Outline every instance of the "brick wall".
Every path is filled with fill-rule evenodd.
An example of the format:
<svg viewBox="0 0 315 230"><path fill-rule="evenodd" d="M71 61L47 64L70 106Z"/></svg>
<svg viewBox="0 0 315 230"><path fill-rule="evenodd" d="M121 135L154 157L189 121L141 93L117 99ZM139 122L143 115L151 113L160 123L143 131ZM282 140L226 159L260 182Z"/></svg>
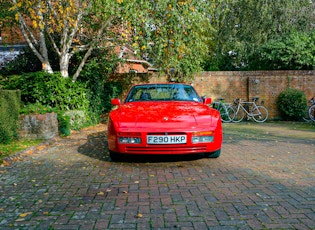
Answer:
<svg viewBox="0 0 315 230"><path fill-rule="evenodd" d="M315 95L315 71L217 71L213 72L204 72L196 76L194 80L191 82L200 95L205 95L214 99L220 97L224 97L226 102L231 102L236 98L241 98L244 100L252 100L253 97L258 97L264 101L264 105L268 108L269 114L269 118L278 118L280 117L276 102L280 93L289 87L302 90L306 94L307 100ZM150 78L150 82L161 82L165 81L165 77L158 77L154 75Z"/></svg>

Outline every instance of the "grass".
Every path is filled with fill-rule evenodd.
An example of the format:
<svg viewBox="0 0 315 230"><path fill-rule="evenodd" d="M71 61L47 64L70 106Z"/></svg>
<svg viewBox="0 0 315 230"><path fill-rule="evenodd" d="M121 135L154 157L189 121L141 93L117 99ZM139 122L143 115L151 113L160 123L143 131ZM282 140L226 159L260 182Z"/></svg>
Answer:
<svg viewBox="0 0 315 230"><path fill-rule="evenodd" d="M33 146L35 146L41 143L42 143L43 140L17 140L12 142L8 144L0 144L0 164L3 162L4 158L11 155L19 152L29 148Z"/></svg>
<svg viewBox="0 0 315 230"><path fill-rule="evenodd" d="M224 123L223 126L224 133L228 135L233 135L238 137L238 139L259 138L257 139L284 138L288 138L308 140L315 140L315 122L310 123L302 122L275 121L263 123L257 123L250 121L249 122L233 123Z"/></svg>

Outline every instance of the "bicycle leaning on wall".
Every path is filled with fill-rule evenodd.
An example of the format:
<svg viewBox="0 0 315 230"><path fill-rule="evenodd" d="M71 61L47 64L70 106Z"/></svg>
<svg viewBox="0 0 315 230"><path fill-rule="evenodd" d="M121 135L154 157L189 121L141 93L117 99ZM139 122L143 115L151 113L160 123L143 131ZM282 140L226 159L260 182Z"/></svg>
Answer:
<svg viewBox="0 0 315 230"><path fill-rule="evenodd" d="M212 104L212 107L220 112L220 114L222 122L229 122L233 121L233 120L235 116L235 112L234 108L231 103L224 103L224 98L218 98L216 102L215 100Z"/></svg>
<svg viewBox="0 0 315 230"><path fill-rule="evenodd" d="M309 100L310 106L308 106L306 114L306 118L305 116L303 119L308 122L313 121L315 121L315 101L314 97Z"/></svg>
<svg viewBox="0 0 315 230"><path fill-rule="evenodd" d="M244 119L245 113L247 116L248 121L251 117L255 122L264 122L267 120L268 116L268 112L267 108L262 105L257 105L256 103L259 99L258 97L254 97L252 102L243 101L239 98L234 100L235 108L234 106L235 112L235 116L233 120L233 122L240 122Z"/></svg>

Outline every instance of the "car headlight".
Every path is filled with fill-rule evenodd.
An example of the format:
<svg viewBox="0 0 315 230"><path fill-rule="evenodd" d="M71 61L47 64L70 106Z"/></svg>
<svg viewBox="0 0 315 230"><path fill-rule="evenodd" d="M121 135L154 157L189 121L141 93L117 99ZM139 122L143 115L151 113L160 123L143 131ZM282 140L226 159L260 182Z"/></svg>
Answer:
<svg viewBox="0 0 315 230"><path fill-rule="evenodd" d="M126 133L128 132L124 133L120 132L118 135L118 137L119 143L126 144L140 144L141 142L141 133Z"/></svg>
<svg viewBox="0 0 315 230"><path fill-rule="evenodd" d="M119 142L125 144L140 144L141 142L141 138L129 137L119 137Z"/></svg>
<svg viewBox="0 0 315 230"><path fill-rule="evenodd" d="M196 132L192 134L192 143L204 143L213 142L214 140L214 135L213 137L214 133L212 131L208 131L206 132Z"/></svg>

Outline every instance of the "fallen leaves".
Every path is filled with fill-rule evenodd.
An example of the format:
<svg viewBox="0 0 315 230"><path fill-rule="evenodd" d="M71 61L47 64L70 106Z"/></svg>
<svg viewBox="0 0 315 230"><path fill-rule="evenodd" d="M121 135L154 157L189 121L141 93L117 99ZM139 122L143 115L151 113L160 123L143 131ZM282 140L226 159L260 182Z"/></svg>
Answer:
<svg viewBox="0 0 315 230"><path fill-rule="evenodd" d="M139 213L134 217L138 218L142 218L144 216L140 213Z"/></svg>
<svg viewBox="0 0 315 230"><path fill-rule="evenodd" d="M23 213L18 216L22 217L25 217L33 213L31 212L25 212L27 213Z"/></svg>
<svg viewBox="0 0 315 230"><path fill-rule="evenodd" d="M1 166L2 167L6 167L10 166L10 163L8 161L4 160L3 159Z"/></svg>

